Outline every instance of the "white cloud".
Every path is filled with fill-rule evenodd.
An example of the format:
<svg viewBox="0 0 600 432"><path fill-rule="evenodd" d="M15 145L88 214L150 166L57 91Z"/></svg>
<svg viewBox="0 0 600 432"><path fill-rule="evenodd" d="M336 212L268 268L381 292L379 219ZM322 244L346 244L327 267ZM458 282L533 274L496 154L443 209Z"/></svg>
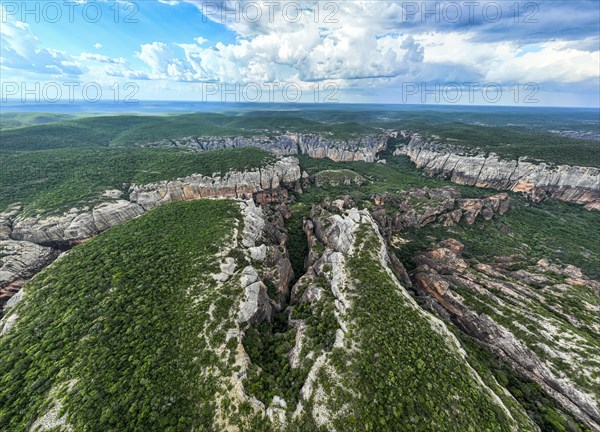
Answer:
<svg viewBox="0 0 600 432"><path fill-rule="evenodd" d="M222 23L239 35L237 42L229 44L218 43L214 46L206 47L207 40L201 37L190 44L177 44L183 51L183 56L176 55L172 48L161 42L143 45L139 56L151 69L151 76L190 81L255 82L284 81L295 79L307 82L327 80L351 80L404 75L416 71L423 59L423 49L414 38L389 31L393 23L403 12L402 8L394 2L379 3L375 8L368 2L353 2L350 6L340 3L340 10L330 9L331 2L323 2L315 6L315 2L291 2L292 7L286 9L285 4L276 2L232 1L224 2L226 9L237 7L241 14L237 17L214 8L220 3L189 0L206 13L212 19ZM252 8L258 4L262 12L261 19L255 22L245 19L255 15ZM271 14L268 4L275 4ZM298 14L297 4L302 6L302 11ZM245 5L253 5L246 10Z"/></svg>
<svg viewBox="0 0 600 432"><path fill-rule="evenodd" d="M13 16L5 14L4 6L0 5L0 19L3 23L0 27L0 54L2 69L10 69L42 74L50 74L54 76L67 75L73 76L82 74L84 70L70 57L63 52L40 47L40 42L31 30L29 24L15 20Z"/></svg>
<svg viewBox="0 0 600 432"><path fill-rule="evenodd" d="M97 43L93 45L96 49L100 49L104 46L100 43Z"/></svg>
<svg viewBox="0 0 600 432"><path fill-rule="evenodd" d="M424 34L418 38L424 48L426 69L431 69L439 65L438 78L443 78L443 74L439 74L441 70L453 67L464 71L469 70L475 75L486 81L502 83L552 82L571 83L597 80L599 76L600 50L590 52L585 49L577 49L572 42L560 41L553 41L537 44L534 52L523 52L515 42L509 41L487 42L476 42L473 33L439 33Z"/></svg>
<svg viewBox="0 0 600 432"><path fill-rule="evenodd" d="M122 65L127 63L127 60L121 57L117 58L111 58L107 56L99 54L83 53L77 57L82 60L95 61L103 63L118 64Z"/></svg>

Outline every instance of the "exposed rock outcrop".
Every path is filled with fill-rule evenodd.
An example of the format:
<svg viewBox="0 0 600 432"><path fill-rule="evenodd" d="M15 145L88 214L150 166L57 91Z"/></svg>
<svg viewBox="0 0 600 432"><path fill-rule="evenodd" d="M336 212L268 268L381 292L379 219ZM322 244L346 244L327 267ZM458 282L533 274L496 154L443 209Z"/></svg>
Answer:
<svg viewBox="0 0 600 432"><path fill-rule="evenodd" d="M545 163L534 163L522 158L518 160L505 160L493 153L486 154L478 150L425 141L419 134L411 134L409 143L398 147L394 154L408 155L417 166L432 175L438 175L449 179L455 183L524 193L532 200L538 202L550 198L583 205L589 210L600 210L600 168L561 165L551 166Z"/></svg>
<svg viewBox="0 0 600 432"><path fill-rule="evenodd" d="M0 318L2 315L2 310L7 301L20 290L23 284L30 278L44 267L53 261L58 255L58 251L29 242L8 240L0 240L0 255L2 258L0 268Z"/></svg>
<svg viewBox="0 0 600 432"><path fill-rule="evenodd" d="M454 225L463 221L471 226L478 218L488 220L506 213L510 206L510 198L505 192L493 196L477 199L461 199L461 194L458 189L451 187L444 187L435 189L426 188L414 189L404 193L375 195L372 199L376 207L373 216L387 237L391 237L393 232L402 231L411 228L419 228L434 223L440 223L446 226Z"/></svg>
<svg viewBox="0 0 600 432"><path fill-rule="evenodd" d="M374 162L378 152L384 149L387 143L387 135L373 136L362 136L345 140L331 138L325 135L288 133L290 134L271 137L267 136L235 137L190 137L174 140L165 140L139 144L144 147L187 147L199 151L208 151L220 149L248 147L256 147L273 153L280 156L304 154L314 158L323 158L327 157L335 161L359 161Z"/></svg>
<svg viewBox="0 0 600 432"><path fill-rule="evenodd" d="M314 183L317 187L328 186L342 186L361 185L367 182L367 179L355 172L347 169L341 169L339 170L326 170L318 172L314 177Z"/></svg>
<svg viewBox="0 0 600 432"><path fill-rule="evenodd" d="M63 215L55 216L33 216L17 217L13 224L11 238L15 240L32 242L37 244L62 247L67 244L72 245L91 237L103 231L112 226L134 218L143 213L144 209L137 204L126 200L120 200L113 202L101 204L91 209L73 209Z"/></svg>
<svg viewBox="0 0 600 432"><path fill-rule="evenodd" d="M0 236L3 253L0 281L0 312L4 303L17 292L27 280L57 257L60 249L67 249L90 238L111 227L139 216L155 206L174 201L189 200L204 198L232 198L249 199L254 196L259 203L284 201L287 197L285 186L293 187L302 177L297 158L286 157L260 168L245 172L231 172L214 176L194 175L172 181L167 181L138 186L134 185L130 188L129 199L122 199L120 191L108 191L102 196L113 201L101 203L91 208L72 209L61 215L19 215L19 206L13 206L0 215ZM288 284L293 274L290 263L278 248L272 248L269 257L273 282L282 292L280 301L284 302L289 295L282 287ZM270 232L276 239L274 244L279 245L288 239L269 224ZM281 228L286 211L283 207L278 213Z"/></svg>
<svg viewBox="0 0 600 432"><path fill-rule="evenodd" d="M64 214L55 216L16 216L4 231L10 231L10 239L27 241L42 245L59 246L72 245L91 237L117 224L129 220L158 205L174 201L208 198L251 198L254 192L266 189L276 189L283 185L293 184L301 178L301 172L296 158L287 157L261 168L245 172L230 172L223 175L206 176L202 175L193 175L177 180L160 182L143 185L133 185L130 190L129 200L123 199L97 205L91 209L73 209Z"/></svg>
<svg viewBox="0 0 600 432"><path fill-rule="evenodd" d="M131 186L130 200L140 205L146 210L163 203L174 201L214 197L225 197L246 199L251 198L253 193L265 189L275 189L286 184L291 184L301 179L301 172L296 158L289 157L278 160L274 163L262 168L244 172L232 172L222 175L215 175L211 177L202 175L194 175L172 181L165 181L139 186Z"/></svg>
<svg viewBox="0 0 600 432"><path fill-rule="evenodd" d="M294 276L287 250L288 237L284 227L284 220L280 211L263 206L257 207L253 200L244 202L243 211L245 223L242 244L247 249L250 265L244 270L241 281L246 293L247 299L241 309L241 321L256 324L272 318L274 312L283 310L287 306L290 296L290 284Z"/></svg>
<svg viewBox="0 0 600 432"><path fill-rule="evenodd" d="M589 359L600 356L597 338L600 333L600 324L597 320L600 302L589 303L600 284L584 276L579 269L572 266L562 267L541 260L537 266L515 271L507 270L519 258L499 257L498 262L489 264L480 263L472 265L461 257L463 245L456 240L450 239L441 243L435 248L415 256L413 260L417 266L411 276L415 291L424 299L424 303L451 321L525 376L538 384L569 411L578 417L594 430L600 430L600 412L598 408L599 366ZM563 306L567 300L579 303L574 310ZM580 330L595 336L586 339Z"/></svg>

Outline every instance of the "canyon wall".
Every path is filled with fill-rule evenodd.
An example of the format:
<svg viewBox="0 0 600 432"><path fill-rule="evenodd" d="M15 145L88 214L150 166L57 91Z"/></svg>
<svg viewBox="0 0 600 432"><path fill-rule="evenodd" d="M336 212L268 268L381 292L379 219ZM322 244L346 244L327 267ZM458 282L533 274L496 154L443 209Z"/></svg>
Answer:
<svg viewBox="0 0 600 432"><path fill-rule="evenodd" d="M0 267L0 317L3 305L18 292L22 285L32 276L55 259L60 252L86 240L115 225L130 220L159 205L175 201L190 200L205 198L227 198L250 199L260 191L278 190L282 186L291 186L301 179L301 172L297 158L286 157L260 168L243 172L231 172L221 175L193 175L175 180L158 182L144 185L131 185L128 197L123 197L121 191L107 191L104 195L109 201L85 208L73 209L59 215L21 215L18 207L13 206L0 215L0 248L2 252L2 263Z"/></svg>
<svg viewBox="0 0 600 432"><path fill-rule="evenodd" d="M72 245L91 237L116 224L129 220L158 205L174 201L189 200L204 198L251 198L255 192L267 189L278 188L282 185L296 182L302 177L297 158L287 157L261 168L243 172L229 172L225 174L212 176L194 175L170 181L164 181L143 185L132 185L129 191L129 197L117 199L97 205L92 208L73 209L61 215L51 216L22 216L13 212L9 215L0 218L6 236L14 240L27 241L41 245L52 246Z"/></svg>
<svg viewBox="0 0 600 432"><path fill-rule="evenodd" d="M494 153L485 154L481 151L426 141L418 134L413 134L407 144L399 146L394 154L408 155L417 167L432 175L438 175L460 184L524 193L536 203L550 198L583 205L590 210L600 210L600 168L563 165L553 166L543 163L534 163L522 158L518 160L504 160Z"/></svg>
<svg viewBox="0 0 600 432"><path fill-rule="evenodd" d="M165 140L140 144L143 147L186 147L198 151L208 151L222 149L248 147L256 147L273 153L280 156L286 156L304 154L314 158L323 158L327 157L335 161L356 161L375 162L377 153L385 148L387 143L387 135L371 136L362 136L347 140L336 139L317 134L298 134L292 133L278 136L226 137L190 137L174 140Z"/></svg>

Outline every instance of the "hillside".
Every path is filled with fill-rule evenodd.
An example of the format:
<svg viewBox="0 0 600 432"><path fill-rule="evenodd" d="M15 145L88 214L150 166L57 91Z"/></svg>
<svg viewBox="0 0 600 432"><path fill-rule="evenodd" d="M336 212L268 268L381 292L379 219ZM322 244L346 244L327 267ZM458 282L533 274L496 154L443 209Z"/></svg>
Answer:
<svg viewBox="0 0 600 432"><path fill-rule="evenodd" d="M87 117L7 130L3 130L0 142L0 150L15 150L19 151L42 150L59 148L125 146L168 139L179 139L192 136L232 136L279 135L287 132L306 133L323 133L339 139L345 139L376 131L362 123L343 123L333 125L286 114L276 113L265 115L250 112L226 114L208 113L170 115L123 115Z"/></svg>
<svg viewBox="0 0 600 432"><path fill-rule="evenodd" d="M0 164L3 168L0 173L0 210L4 210L10 204L21 203L25 211L33 213L60 212L75 206L87 205L103 201L102 193L107 190L119 190L125 193L132 184L142 184L163 180L170 180L193 174L204 174L210 176L214 173L225 173L229 171L239 171L259 167L275 159L269 153L253 148L242 150L238 149L224 150L208 153L196 153L175 149L90 148L80 149L65 148L32 152L0 152Z"/></svg>
<svg viewBox="0 0 600 432"><path fill-rule="evenodd" d="M244 315L244 291L243 280L254 270L242 264L247 261L263 272L247 245L256 226L248 225L262 212L246 213L245 226L237 203L224 201L199 201L166 205L138 219L119 226L73 250L27 285L25 299L10 312L16 325L5 331L0 341L3 354L0 427L16 431L31 426L55 426L91 430L212 430L221 425L253 425L261 430L272 430L264 408L272 405L273 415L294 430L309 424L367 430L401 423L422 429L453 422L472 431L482 424L494 430L511 430L513 421L523 430L533 427L513 400L506 399L517 420L510 420L510 411L463 360L458 344L443 324L418 308L380 259L378 249L384 247L366 213L351 212L342 218L322 215L314 223L332 222L328 232L334 232L338 223L348 225L347 237L325 246L315 279L301 279L293 290L296 297L307 283L324 292L322 300L301 300L293 309L290 324L305 330L280 333L252 335L261 315ZM276 362L295 333L299 369L269 369L267 362ZM236 378L240 369L248 371L248 381L242 381L248 396L240 396ZM324 324L333 338L326 343L319 334ZM273 344L273 357L268 357L263 344ZM408 358L412 367L395 362L397 358ZM234 335L241 330L247 334L238 342ZM385 320L371 321L372 314L377 313ZM250 363L245 363L243 347L248 351ZM381 309L385 303L397 305L388 310ZM287 388L289 377L297 381ZM381 403L372 404L374 394ZM27 358L36 351L33 363ZM224 271L225 278L213 276ZM281 402L271 402L276 394ZM291 411L279 408L288 404ZM380 357L373 365L373 355Z"/></svg>
<svg viewBox="0 0 600 432"><path fill-rule="evenodd" d="M570 180L545 196L523 193L498 172L490 177L482 167L475 182L460 170L461 156L448 174L441 170L454 155L454 144L421 142L410 132L393 131L391 136L365 134L346 139L321 135L314 114L256 112L240 116L212 114L205 117L214 127L238 127L248 120L257 128L307 128L299 134L236 136L171 137L140 146L115 143L132 128L102 132L114 136L109 144L80 146L64 141L66 147L0 151L0 260L0 430L129 430L334 431L457 430L587 432L600 428L598 346L600 294L600 212L556 200L582 197L596 204L593 186L572 190ZM571 169L531 165L528 169L538 177ZM124 116L123 124L145 117ZM359 124L356 116L349 112L347 122Z"/></svg>

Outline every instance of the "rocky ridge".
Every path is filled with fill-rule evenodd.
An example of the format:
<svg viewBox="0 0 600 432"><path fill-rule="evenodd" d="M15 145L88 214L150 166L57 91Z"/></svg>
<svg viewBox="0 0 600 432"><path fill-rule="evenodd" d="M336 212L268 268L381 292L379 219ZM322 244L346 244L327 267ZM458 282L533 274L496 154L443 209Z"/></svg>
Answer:
<svg viewBox="0 0 600 432"><path fill-rule="evenodd" d="M387 144L387 135L373 136L361 136L354 139L344 140L336 139L317 134L305 134L289 133L281 136L219 137L190 137L174 140L165 140L139 144L143 147L183 147L190 148L196 151L208 151L220 149L248 147L254 147L269 151L280 156L289 156L301 154L305 154L313 158L323 158L327 157L335 161L356 161L375 162L377 158L377 153L385 148Z"/></svg>
<svg viewBox="0 0 600 432"><path fill-rule="evenodd" d="M149 184L131 186L128 199L124 199L118 191L108 191L103 195L111 201L99 204L91 208L72 209L62 215L42 216L19 215L19 208L14 206L0 215L0 247L2 251L2 262L0 284L0 308L15 293L25 281L58 256L60 250L67 249L113 226L132 219L157 206L168 202L206 198L227 198L250 199L260 191L279 190L284 186L292 186L302 178L297 158L285 157L267 166L247 172L231 172L220 175L216 174L212 176L194 175L180 179Z"/></svg>
<svg viewBox="0 0 600 432"><path fill-rule="evenodd" d="M363 349L355 332L360 332L357 317L358 312L356 302L364 302L354 271L349 262L360 253L368 253L374 264L390 283L389 294L400 307L406 307L418 313L419 325L430 326L448 345L446 355L465 356L458 342L443 322L422 310L395 277L384 239L380 234L376 222L367 210L358 210L349 199L345 199L314 207L310 218L305 220L304 229L311 249L306 261L307 271L292 288L292 310L307 304L312 309L323 307L332 309L336 324L335 337L330 347L316 352L311 351L312 345L306 329L308 321L293 318L295 314L291 313L292 324L297 330L295 344L288 356L294 367L310 366L310 370L301 390L301 399L293 411L293 419L311 414L317 425L330 430L338 430L345 416L353 414L352 402L333 401L330 395L335 394L340 398L344 395L352 400L360 400L362 389L352 387L352 379L334 358L333 352L346 359L347 366L352 363L352 358ZM473 379L484 393L515 423L513 430L519 429L510 410L502 399L495 394L463 358L468 370L469 379ZM535 431L535 427L526 419L521 426ZM379 247L374 249L366 246L366 241L376 242Z"/></svg>
<svg viewBox="0 0 600 432"><path fill-rule="evenodd" d="M416 268L410 275L413 287L425 305L456 325L523 375L539 385L565 408L583 421L594 430L600 430L600 412L598 408L600 381L600 365L592 359L600 359L600 346L597 339L600 334L600 324L597 319L600 308L600 282L589 279L573 266L557 266L542 260L533 267L517 270L510 270L524 257L499 257L492 263L472 263L462 258L463 244L453 239L449 239L413 258ZM574 302L578 305L572 307L565 306Z"/></svg>
<svg viewBox="0 0 600 432"><path fill-rule="evenodd" d="M393 154L409 156L417 167L432 175L438 175L459 184L524 193L536 203L550 198L583 205L590 210L600 210L600 168L561 165L551 166L545 163L534 163L524 158L517 160L505 160L493 153L487 154L476 149L470 149L428 141L417 133L412 134L404 132L393 136L403 136L409 143L399 145Z"/></svg>
<svg viewBox="0 0 600 432"><path fill-rule="evenodd" d="M234 198L249 199L255 192L266 189L278 188L282 185L294 183L302 177L297 158L287 157L279 160L265 167L245 172L232 172L210 176L194 175L171 181L165 181L143 185L131 185L128 199L118 199L100 204L90 209L73 209L63 215L55 216L23 216L12 214L8 215L3 219L8 219L10 228L9 237L15 240L26 241L42 245L58 245L73 244L91 237L114 225L133 218L154 207L168 202L206 198Z"/></svg>
<svg viewBox="0 0 600 432"><path fill-rule="evenodd" d="M434 188L418 188L395 194L383 194L373 196L372 201L376 207L373 213L373 217L387 237L391 237L392 233L411 228L420 228L433 223L439 223L445 226L452 226L463 221L471 226L479 218L487 221L506 213L510 207L510 199L506 192L483 198L463 199L459 189L451 187Z"/></svg>

